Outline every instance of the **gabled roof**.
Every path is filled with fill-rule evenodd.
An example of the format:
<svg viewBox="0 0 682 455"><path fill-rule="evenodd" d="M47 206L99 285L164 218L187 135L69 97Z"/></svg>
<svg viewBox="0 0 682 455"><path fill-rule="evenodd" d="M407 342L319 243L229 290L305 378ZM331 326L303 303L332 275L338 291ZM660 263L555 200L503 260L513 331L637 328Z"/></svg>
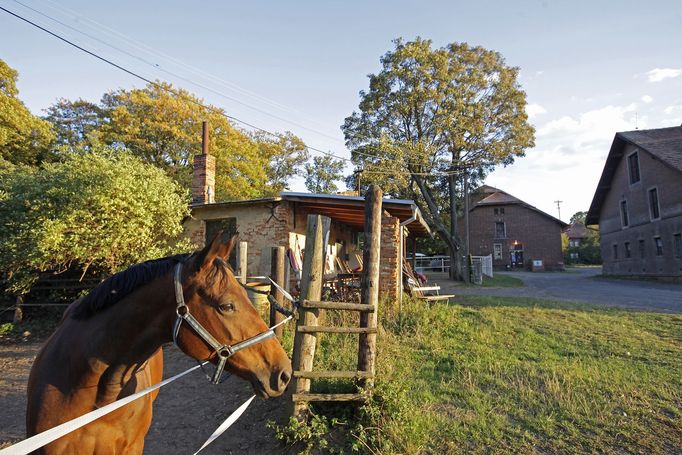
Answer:
<svg viewBox="0 0 682 455"><path fill-rule="evenodd" d="M316 213L327 216L337 221L361 230L364 226L364 196L352 196L295 192L283 192L279 197L211 203L207 204L191 204L192 210L198 210L202 211L223 208L242 206L271 205L283 201L296 202L298 207ZM396 218L413 233L419 236L426 236L431 234L430 228L423 218L421 213L414 201L401 199L383 199L382 204L383 210Z"/></svg>
<svg viewBox="0 0 682 455"><path fill-rule="evenodd" d="M584 238L588 237L587 230L586 226L580 222L574 222L565 230L565 234L567 235L569 239Z"/></svg>
<svg viewBox="0 0 682 455"><path fill-rule="evenodd" d="M598 224L602 204L611 187L611 182L615 172L624 154L625 146L629 143L648 153L653 157L672 169L682 173L682 126L645 130L639 130L616 133L609 152L586 219L586 225Z"/></svg>
<svg viewBox="0 0 682 455"><path fill-rule="evenodd" d="M485 197L477 202L475 202L470 210L471 211L481 206L498 205L520 205L525 207L551 219L559 224L563 230L568 224L515 197L499 189L485 185L476 190L478 192L483 191Z"/></svg>

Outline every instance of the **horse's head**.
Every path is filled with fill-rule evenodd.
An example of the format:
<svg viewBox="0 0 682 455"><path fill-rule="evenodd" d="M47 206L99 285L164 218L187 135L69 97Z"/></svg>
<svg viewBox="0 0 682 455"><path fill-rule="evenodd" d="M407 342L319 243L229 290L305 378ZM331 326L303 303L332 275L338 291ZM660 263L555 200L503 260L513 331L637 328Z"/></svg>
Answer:
<svg viewBox="0 0 682 455"><path fill-rule="evenodd" d="M230 254L236 242L236 235L226 241L222 235L218 235L211 244L193 256L185 267L182 280L186 305L190 312L209 333L221 344L232 345L269 330L267 326L248 298L245 290L236 279L227 262ZM282 395L292 375L291 363L282 347L276 338L270 338L239 351L229 358L227 369L252 384L254 391L263 398ZM185 353L199 360L208 359L215 363L218 357L212 348L186 324L182 324L177 337L177 344Z"/></svg>

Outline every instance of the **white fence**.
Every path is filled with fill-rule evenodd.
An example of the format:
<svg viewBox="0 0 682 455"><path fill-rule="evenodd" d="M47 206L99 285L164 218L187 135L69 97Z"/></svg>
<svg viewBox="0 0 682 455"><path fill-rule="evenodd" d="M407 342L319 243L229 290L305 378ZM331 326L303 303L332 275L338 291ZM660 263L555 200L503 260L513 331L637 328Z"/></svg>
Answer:
<svg viewBox="0 0 682 455"><path fill-rule="evenodd" d="M418 272L449 272L450 268L450 256L438 255L436 256L417 256L413 268ZM412 258L408 256L407 261L413 264Z"/></svg>
<svg viewBox="0 0 682 455"><path fill-rule="evenodd" d="M493 265L492 254L487 256L472 256L472 262L481 262L481 268L483 275L487 276L491 278L493 277Z"/></svg>

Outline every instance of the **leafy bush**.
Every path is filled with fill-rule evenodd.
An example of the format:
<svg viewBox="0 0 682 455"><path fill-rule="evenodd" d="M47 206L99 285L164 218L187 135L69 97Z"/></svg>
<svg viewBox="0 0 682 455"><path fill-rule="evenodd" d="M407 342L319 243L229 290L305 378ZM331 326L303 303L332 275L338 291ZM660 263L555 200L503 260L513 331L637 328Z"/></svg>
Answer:
<svg viewBox="0 0 682 455"><path fill-rule="evenodd" d="M79 151L68 154L63 162L46 164L42 169L11 165L5 162L0 168L0 225L0 270L6 275L8 291L19 293L27 292L43 271L61 272L70 269L100 271L104 273L113 273L133 263L166 255L190 247L187 241L178 243L182 228L181 222L188 214L188 192L182 189L160 169L147 164L126 152L98 145L89 151Z"/></svg>

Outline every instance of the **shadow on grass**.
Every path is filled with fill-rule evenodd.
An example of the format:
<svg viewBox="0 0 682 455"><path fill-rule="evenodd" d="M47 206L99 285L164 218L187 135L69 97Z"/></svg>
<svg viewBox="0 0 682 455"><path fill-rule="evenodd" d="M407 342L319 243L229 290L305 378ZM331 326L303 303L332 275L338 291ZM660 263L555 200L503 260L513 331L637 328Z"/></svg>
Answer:
<svg viewBox="0 0 682 455"><path fill-rule="evenodd" d="M470 295L461 295L450 299L451 304L473 307L509 307L536 308L579 311L588 312L611 313L655 313L655 311L637 308L625 308L621 307L600 305L578 302L562 301L523 297L478 296Z"/></svg>

